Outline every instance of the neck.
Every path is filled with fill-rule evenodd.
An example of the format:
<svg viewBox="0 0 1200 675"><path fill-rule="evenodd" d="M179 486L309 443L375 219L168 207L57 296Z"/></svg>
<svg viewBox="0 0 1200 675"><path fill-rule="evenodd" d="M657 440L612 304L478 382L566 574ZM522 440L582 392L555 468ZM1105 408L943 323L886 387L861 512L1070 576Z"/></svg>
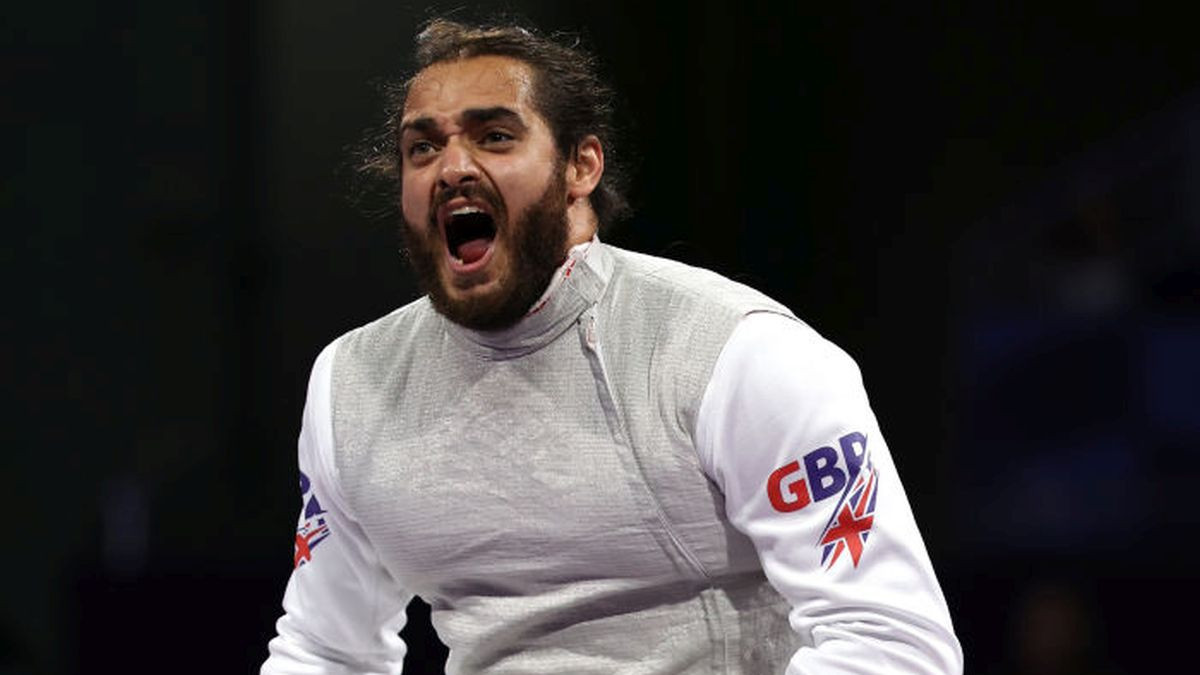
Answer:
<svg viewBox="0 0 1200 675"><path fill-rule="evenodd" d="M479 331L465 328L446 320L448 331L485 358L499 360L516 357L537 350L566 330L584 310L599 300L611 272L608 254L596 239L572 247L563 265L559 267L543 295L524 317L511 327L495 331Z"/></svg>
<svg viewBox="0 0 1200 675"><path fill-rule="evenodd" d="M572 200L568 205L566 213L567 227L567 243L568 249L578 245L593 240L598 230L598 221L595 213L586 198Z"/></svg>

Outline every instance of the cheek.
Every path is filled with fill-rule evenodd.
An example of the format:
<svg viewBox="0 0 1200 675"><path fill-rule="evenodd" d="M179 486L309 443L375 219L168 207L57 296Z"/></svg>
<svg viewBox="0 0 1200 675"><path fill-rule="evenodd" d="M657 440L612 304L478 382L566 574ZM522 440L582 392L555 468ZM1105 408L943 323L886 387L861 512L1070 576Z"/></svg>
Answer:
<svg viewBox="0 0 1200 675"><path fill-rule="evenodd" d="M427 222L428 216L429 201L427 197L427 191L423 190L418 177L405 175L401 180L401 186L400 203L403 216L410 223L416 225L423 225Z"/></svg>
<svg viewBox="0 0 1200 675"><path fill-rule="evenodd" d="M492 172L496 187L504 198L509 211L509 218L516 217L532 204L540 199L552 179L553 163L543 160L517 164Z"/></svg>

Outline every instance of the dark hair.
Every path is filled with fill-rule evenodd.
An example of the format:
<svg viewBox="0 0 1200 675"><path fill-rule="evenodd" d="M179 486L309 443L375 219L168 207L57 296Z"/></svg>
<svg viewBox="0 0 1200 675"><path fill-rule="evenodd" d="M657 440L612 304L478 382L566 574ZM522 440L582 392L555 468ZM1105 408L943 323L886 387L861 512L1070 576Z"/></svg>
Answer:
<svg viewBox="0 0 1200 675"><path fill-rule="evenodd" d="M477 26L436 18L428 22L415 38L416 72L438 63L488 55L514 58L529 65L534 75L533 104L550 129L561 157L567 158L587 135L597 136L605 152L605 169L600 183L589 197L601 229L627 215L629 207L624 192L626 177L616 152L617 133L614 125L613 92L598 76L596 58L579 46L579 40L563 34L544 37L529 29L514 25ZM398 129L409 87L413 81L412 77L401 82L385 85L387 108L382 137L369 145L359 169L364 173L398 182L401 168Z"/></svg>

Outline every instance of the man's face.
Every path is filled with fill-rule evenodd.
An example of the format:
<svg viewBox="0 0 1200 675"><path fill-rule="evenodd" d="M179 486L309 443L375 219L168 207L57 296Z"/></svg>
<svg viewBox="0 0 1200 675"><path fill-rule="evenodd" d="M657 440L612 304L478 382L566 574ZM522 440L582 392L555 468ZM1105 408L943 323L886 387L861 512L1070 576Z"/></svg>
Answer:
<svg viewBox="0 0 1200 675"><path fill-rule="evenodd" d="M410 86L400 125L402 230L406 247L419 280L438 310L455 322L476 329L499 329L517 322L542 293L567 250L566 192L564 170L550 130L532 104L533 75L528 65L508 57L484 56L432 65L419 73Z"/></svg>

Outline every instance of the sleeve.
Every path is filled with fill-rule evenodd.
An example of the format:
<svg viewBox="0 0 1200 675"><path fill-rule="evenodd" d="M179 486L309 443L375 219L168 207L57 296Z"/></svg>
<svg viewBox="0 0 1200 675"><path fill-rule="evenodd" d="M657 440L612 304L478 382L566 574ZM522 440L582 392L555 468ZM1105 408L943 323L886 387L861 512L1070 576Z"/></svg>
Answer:
<svg viewBox="0 0 1200 675"><path fill-rule="evenodd" d="M899 672L927 674L962 673L963 659L945 601L891 457L871 411L856 364L847 354L802 323L777 314L757 313L744 317L721 352L701 403L696 428L697 448L703 468L724 493L726 513L731 523L754 542L767 578L791 605L790 623L803 643L788 664L786 675Z"/></svg>
<svg viewBox="0 0 1200 675"><path fill-rule="evenodd" d="M268 643L269 656L261 668L262 675L299 675L400 674L406 648L398 633L406 621L405 609L412 595L403 591L381 563L361 527L354 521L338 488L333 449L330 382L336 342L325 349L316 360L309 383L298 447L302 507L295 542L294 567L283 598L284 615L276 622L277 635Z"/></svg>

